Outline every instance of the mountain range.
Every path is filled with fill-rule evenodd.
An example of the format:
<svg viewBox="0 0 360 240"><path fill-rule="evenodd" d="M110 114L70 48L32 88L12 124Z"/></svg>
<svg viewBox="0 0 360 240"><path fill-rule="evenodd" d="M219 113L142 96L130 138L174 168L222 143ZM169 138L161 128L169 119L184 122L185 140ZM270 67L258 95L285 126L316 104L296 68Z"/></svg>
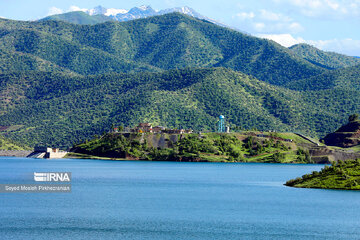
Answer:
<svg viewBox="0 0 360 240"><path fill-rule="evenodd" d="M178 13L164 15L124 22L108 22L91 26L87 25L77 25L56 21L22 22L0 19L0 28L2 32L0 44L0 48L3 52L0 60L4 59L0 67L0 71L8 71L7 67L13 68L15 59L6 56L13 55L18 59L22 59L21 68L30 70L47 69L51 70L56 68L60 70L64 69L80 74L101 74L109 72L126 72L157 71L190 67L225 67L251 75L261 80L277 85L282 85L288 82L306 78L323 73L327 69L312 63L296 55L293 51L283 47L274 42L258 38L216 25L204 20L200 20ZM27 60L30 58L37 60L36 64Z"/></svg>
<svg viewBox="0 0 360 240"><path fill-rule="evenodd" d="M359 70L358 59L334 53L327 53L311 47L300 45L287 49L272 41L258 38L180 13L172 13L163 15L122 22L112 21L94 25L82 25L53 20L29 22L0 19L0 123L2 134L12 139L32 145L40 143L68 147L75 143L110 129L111 125L133 126L139 122L148 122L175 128L192 128L196 130L215 130L217 117L221 114L226 116L227 123L233 128L288 131L300 131L313 136L322 136L335 130L347 120L347 116L360 110L359 95Z"/></svg>
<svg viewBox="0 0 360 240"><path fill-rule="evenodd" d="M225 25L221 23L200 14L193 9L186 6L182 7L170 8L162 10L154 10L151 6L141 5L143 6L131 8L130 10L109 8L105 8L101 6L98 6L92 9L87 10L83 11L78 11L68 12L63 14L59 14L46 17L39 21L54 20L60 20L65 21L70 23L81 24L93 24L102 23L108 21L120 21L120 22L133 20L143 18L155 16L162 15L175 12L185 14L192 17L209 21L218 25L226 27Z"/></svg>

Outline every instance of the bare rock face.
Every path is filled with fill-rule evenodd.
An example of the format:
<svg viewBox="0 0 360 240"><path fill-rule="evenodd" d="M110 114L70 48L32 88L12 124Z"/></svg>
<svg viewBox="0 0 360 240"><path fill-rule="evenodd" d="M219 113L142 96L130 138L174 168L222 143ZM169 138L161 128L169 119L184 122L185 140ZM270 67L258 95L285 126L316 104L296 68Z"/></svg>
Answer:
<svg viewBox="0 0 360 240"><path fill-rule="evenodd" d="M352 121L338 129L336 132L328 134L324 139L323 139L326 145L332 146L345 147L352 147L360 144L360 120L355 120L357 121Z"/></svg>

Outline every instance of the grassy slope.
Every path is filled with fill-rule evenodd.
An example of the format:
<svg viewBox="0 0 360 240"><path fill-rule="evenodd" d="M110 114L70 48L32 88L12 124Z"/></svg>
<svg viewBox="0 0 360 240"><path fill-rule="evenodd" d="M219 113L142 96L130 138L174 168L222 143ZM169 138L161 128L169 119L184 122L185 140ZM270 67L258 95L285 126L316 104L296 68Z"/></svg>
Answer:
<svg viewBox="0 0 360 240"><path fill-rule="evenodd" d="M360 190L360 160L349 160L344 162L333 163L333 165L329 167L327 166L319 172L314 172L311 174L307 174L299 178L293 180L289 180L286 184L287 186L305 188L314 188L337 189Z"/></svg>

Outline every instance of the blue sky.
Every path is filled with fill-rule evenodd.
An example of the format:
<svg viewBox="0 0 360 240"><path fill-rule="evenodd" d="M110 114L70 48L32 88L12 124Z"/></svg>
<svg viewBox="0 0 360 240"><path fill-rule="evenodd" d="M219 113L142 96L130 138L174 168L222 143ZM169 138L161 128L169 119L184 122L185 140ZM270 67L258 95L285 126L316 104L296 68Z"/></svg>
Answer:
<svg viewBox="0 0 360 240"><path fill-rule="evenodd" d="M250 1L240 0L191 0L150 0L146 1L140 0L129 1L113 0L35 0L0 0L0 16L11 19L22 20L35 20L46 16L52 13L66 12L75 9L90 9L96 6L101 5L107 8L129 9L135 6L149 5L156 9L162 9L174 7L188 6L206 16L228 25L249 33L253 35L272 39L287 47L300 42L305 42L324 50L340 52L349 55L360 56L360 0L254 0Z"/></svg>

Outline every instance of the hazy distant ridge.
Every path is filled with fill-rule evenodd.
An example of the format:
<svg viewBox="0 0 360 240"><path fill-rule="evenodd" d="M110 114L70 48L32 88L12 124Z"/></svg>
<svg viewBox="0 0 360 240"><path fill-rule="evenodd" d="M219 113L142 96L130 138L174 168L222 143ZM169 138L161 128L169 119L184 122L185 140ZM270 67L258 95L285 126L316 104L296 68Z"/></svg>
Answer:
<svg viewBox="0 0 360 240"><path fill-rule="evenodd" d="M222 26L226 26L221 23L200 14L193 9L187 6L181 7L170 8L161 10L155 10L150 6L143 5L143 6L131 8L130 10L109 8L105 8L101 6L98 6L92 9L87 10L83 12L71 12L49 16L40 20L60 20L72 23L81 24L94 24L112 20L120 21L120 22L133 20L143 18L160 15L177 12L185 14L199 19L203 19L213 23Z"/></svg>

